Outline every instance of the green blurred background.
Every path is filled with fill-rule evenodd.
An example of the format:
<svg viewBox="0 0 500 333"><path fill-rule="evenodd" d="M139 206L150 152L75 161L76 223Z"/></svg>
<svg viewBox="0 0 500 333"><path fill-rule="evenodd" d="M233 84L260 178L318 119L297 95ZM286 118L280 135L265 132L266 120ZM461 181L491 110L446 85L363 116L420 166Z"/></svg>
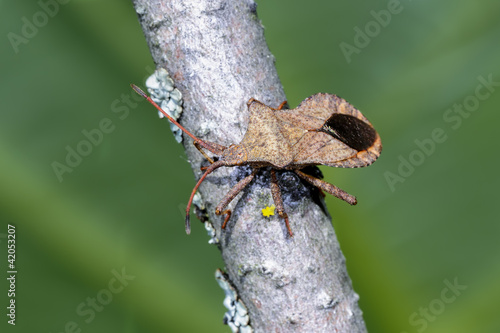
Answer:
<svg viewBox="0 0 500 333"><path fill-rule="evenodd" d="M130 1L72 1L60 6L58 13L43 23L40 4L34 1L0 1L1 33L0 194L1 332L65 332L77 327L84 332L229 332L223 324L223 293L213 277L216 267L224 267L216 247L208 244L208 236L200 223L194 223L192 236L185 236L182 211L195 181L181 146L175 143L166 121L161 121L146 103L126 104L131 81L142 85L154 66ZM258 13L266 30L266 35L291 107L315 92L336 93L354 104L370 119L382 137L384 152L371 168L350 170L322 168L325 178L358 197L359 205L353 208L332 197L326 198L369 332L500 332L500 261L498 203L498 151L495 130L499 120L500 86L483 87L478 77L500 83L500 1L403 1L394 8L394 1L279 1L258 2ZM94 130L107 117L113 126L96 147L59 180L53 169L53 162L65 163L68 145L72 150L86 138L82 132ZM7 223L16 225L17 247L17 326L6 325L7 288ZM388 24L376 23L374 14L388 8L394 11ZM27 20L33 22L34 16L41 27L23 32L30 38L18 39ZM436 128L447 140L429 143ZM356 28L369 30L369 40L356 37ZM122 289L114 276L125 273L128 277ZM339 45L356 47L347 58ZM461 114L449 109L465 103L467 107ZM465 286L453 293L446 284ZM94 297L106 305L88 305ZM415 141L426 143L422 150Z"/></svg>

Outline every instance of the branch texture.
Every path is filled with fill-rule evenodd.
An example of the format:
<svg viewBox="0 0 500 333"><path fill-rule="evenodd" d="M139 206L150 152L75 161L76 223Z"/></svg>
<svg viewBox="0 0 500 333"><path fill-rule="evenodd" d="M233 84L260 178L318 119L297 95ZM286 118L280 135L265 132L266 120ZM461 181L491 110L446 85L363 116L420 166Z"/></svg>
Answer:
<svg viewBox="0 0 500 333"><path fill-rule="evenodd" d="M357 303L358 297L353 290L331 222L325 211L321 200L317 200L317 192L304 184L294 173L284 171L277 174L294 237L290 239L283 220L277 216L264 217L261 210L273 203L270 187L270 173L267 169L259 173L243 193L237 197L229 207L234 211L226 229L221 232L223 217L214 215L215 207L232 186L252 172L247 167L220 168L209 176L199 189L204 202L209 219L215 228L228 279L247 308L253 332L367 332ZM184 110L180 123L200 138L227 146L240 141L245 133L248 121L247 100L254 98L275 108L286 99L274 65L274 59L265 42L262 25L256 15L256 4L251 0L133 0L156 66L167 69L184 98ZM200 166L206 166L206 161L185 135L184 143L189 160L197 178L201 176Z"/></svg>

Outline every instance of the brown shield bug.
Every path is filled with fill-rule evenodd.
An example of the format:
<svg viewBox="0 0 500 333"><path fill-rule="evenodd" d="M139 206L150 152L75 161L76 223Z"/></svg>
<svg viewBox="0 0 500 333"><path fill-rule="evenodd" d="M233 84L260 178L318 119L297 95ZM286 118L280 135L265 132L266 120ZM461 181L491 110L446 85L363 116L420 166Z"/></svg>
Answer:
<svg viewBox="0 0 500 333"><path fill-rule="evenodd" d="M132 84L133 89L157 108L168 119L194 140L194 144L210 163L192 191L186 210L186 233L190 233L189 211L194 195L200 185L209 174L220 167L250 165L254 171L248 176L240 180L225 196L216 208L216 215L226 214L225 220L222 225L224 229L232 213L226 209L229 204L254 178L259 168L271 167L271 191L278 215L284 219L289 235L293 236L283 204L275 170L292 170L300 177L320 189L337 197L352 205L357 203L356 198L339 188L320 179L307 174L300 170L309 165L324 165L345 168L354 168L368 166L378 158L382 150L381 139L369 121L355 108L343 99L335 95L320 93L307 98L296 109L283 109L284 101L277 110L251 98L247 104L250 112L249 122L247 131L241 142L227 147L197 138L171 117L138 87ZM202 149L205 149L218 156L218 160L214 162Z"/></svg>

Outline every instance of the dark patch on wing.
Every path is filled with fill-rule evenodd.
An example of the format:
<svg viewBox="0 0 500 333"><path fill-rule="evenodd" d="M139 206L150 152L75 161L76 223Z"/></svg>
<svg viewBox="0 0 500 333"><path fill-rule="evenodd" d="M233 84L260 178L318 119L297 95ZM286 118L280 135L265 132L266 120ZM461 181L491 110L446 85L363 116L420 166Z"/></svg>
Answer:
<svg viewBox="0 0 500 333"><path fill-rule="evenodd" d="M332 115L318 131L320 131L328 134L344 143L350 147L358 151L362 151L367 149L373 145L377 137L376 132L373 127L361 120L353 116L339 113L336 113Z"/></svg>

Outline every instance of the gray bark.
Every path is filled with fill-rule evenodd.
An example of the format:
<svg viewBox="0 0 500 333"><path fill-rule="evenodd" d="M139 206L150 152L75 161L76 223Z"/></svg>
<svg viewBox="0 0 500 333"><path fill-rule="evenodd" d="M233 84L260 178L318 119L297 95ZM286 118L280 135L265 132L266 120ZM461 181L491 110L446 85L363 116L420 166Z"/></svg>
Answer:
<svg viewBox="0 0 500 333"><path fill-rule="evenodd" d="M228 277L249 312L250 324L255 332L367 332L358 303L358 296L353 290L339 245L329 217L313 198L315 193L290 172L279 173L285 206L295 237L289 237L283 220L277 216L263 217L261 210L273 203L269 186L269 172L263 171L232 204L233 214L227 228L221 231L223 217L215 215L214 211L217 204L232 186L248 172L245 167L219 168L199 188L210 221L214 226ZM275 60L264 39L263 28L256 14L256 4L251 0L133 0L135 8L156 65L167 69L184 98L184 110L180 123L202 139L226 145L239 142L245 133L248 116L246 102L253 97L275 108L286 98L274 65ZM197 178L201 176L200 166L206 164L202 155L193 147L191 139L184 135L184 143L189 160Z"/></svg>

